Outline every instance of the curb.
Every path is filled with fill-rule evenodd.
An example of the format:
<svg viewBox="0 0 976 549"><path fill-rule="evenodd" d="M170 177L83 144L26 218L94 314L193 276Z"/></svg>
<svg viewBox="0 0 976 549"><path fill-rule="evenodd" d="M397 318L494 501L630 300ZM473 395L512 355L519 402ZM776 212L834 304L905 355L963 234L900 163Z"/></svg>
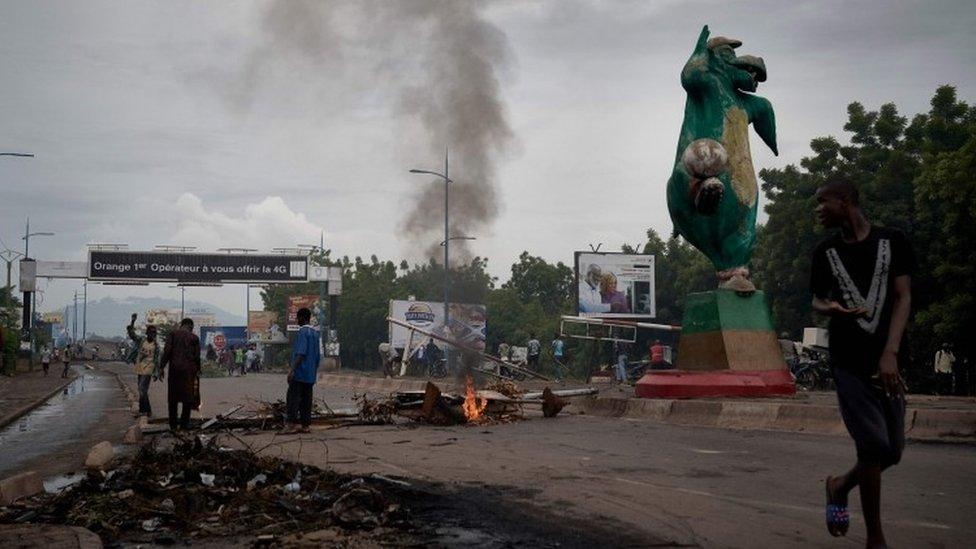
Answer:
<svg viewBox="0 0 976 549"><path fill-rule="evenodd" d="M0 418L0 429L5 428L19 419L45 403L77 379L80 377L76 374L53 390L31 403L15 410L9 414Z"/></svg>
<svg viewBox="0 0 976 549"><path fill-rule="evenodd" d="M667 424L740 430L780 431L829 435L847 435L837 406L772 402L660 399L644 399L609 397L590 397L580 400L580 408L587 414L606 417L620 417L637 418ZM976 411L951 410L909 407L906 412L906 438L912 440L976 441Z"/></svg>

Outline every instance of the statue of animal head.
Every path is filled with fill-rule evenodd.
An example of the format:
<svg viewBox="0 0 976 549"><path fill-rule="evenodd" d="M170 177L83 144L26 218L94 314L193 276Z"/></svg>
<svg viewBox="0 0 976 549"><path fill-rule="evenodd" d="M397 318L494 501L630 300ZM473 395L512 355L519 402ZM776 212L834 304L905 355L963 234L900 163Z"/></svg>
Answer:
<svg viewBox="0 0 976 549"><path fill-rule="evenodd" d="M708 40L706 46L711 55L707 55L708 71L718 79L725 82L734 89L749 92L756 92L759 82L763 82L768 78L763 58L751 55L737 56L734 50L742 45L742 41L719 36Z"/></svg>

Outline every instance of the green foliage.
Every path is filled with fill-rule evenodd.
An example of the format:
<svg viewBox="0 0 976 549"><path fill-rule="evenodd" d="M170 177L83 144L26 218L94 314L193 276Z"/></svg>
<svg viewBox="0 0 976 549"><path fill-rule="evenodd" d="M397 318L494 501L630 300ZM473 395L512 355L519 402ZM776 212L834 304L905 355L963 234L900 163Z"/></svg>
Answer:
<svg viewBox="0 0 976 549"><path fill-rule="evenodd" d="M892 103L882 105L878 111L868 111L859 102L849 104L846 130L850 144L844 146L831 136L811 140L811 155L802 159L799 166L761 170L762 188L768 200L765 210L769 219L761 229L753 266L758 285L768 293L777 329L798 337L802 328L824 320L812 316L809 290L810 252L825 235L814 217L814 190L832 175L847 177L858 186L866 215L873 223L902 229L913 243L920 264L912 285L915 322L910 330L913 355L912 377L917 381L928 368L933 350L944 341L954 342L960 349L966 348L976 325L974 285L976 258L971 250L976 234L976 109L958 100L953 86L940 86L935 93L928 113L915 115L909 124Z"/></svg>

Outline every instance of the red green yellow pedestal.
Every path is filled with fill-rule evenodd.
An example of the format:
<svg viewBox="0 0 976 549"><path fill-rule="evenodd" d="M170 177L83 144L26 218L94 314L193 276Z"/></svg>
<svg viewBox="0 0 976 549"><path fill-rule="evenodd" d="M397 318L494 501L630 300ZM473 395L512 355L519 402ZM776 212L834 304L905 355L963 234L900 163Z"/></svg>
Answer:
<svg viewBox="0 0 976 549"><path fill-rule="evenodd" d="M795 394L795 385L782 356L778 341L769 316L769 310L764 293L759 291L743 296L727 289L691 294L687 297L676 363L677 370L648 372L638 381L635 392L638 397L653 398L688 398L734 396L774 396Z"/></svg>

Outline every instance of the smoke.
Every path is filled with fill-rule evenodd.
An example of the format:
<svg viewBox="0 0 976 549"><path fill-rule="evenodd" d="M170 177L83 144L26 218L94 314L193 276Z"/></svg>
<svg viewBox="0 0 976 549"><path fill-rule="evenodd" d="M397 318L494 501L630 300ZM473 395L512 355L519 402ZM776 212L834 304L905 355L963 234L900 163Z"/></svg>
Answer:
<svg viewBox="0 0 976 549"><path fill-rule="evenodd" d="M224 94L235 108L247 109L263 93L292 100L300 94L296 87L311 95L312 109L336 109L335 103L383 100L397 121L396 129L408 167L443 171L445 149L450 149L450 236L484 236L499 212L496 178L498 163L514 142L499 84L513 60L505 33L483 17L484 3L456 0L369 1L365 2L281 0L268 4L260 16L263 39L250 51L233 83L228 82ZM438 259L442 253L444 202L442 180L410 181L405 173L405 183L414 186L400 226L411 252ZM465 241L453 241L451 256L465 262L472 257ZM336 91L339 78L343 81L342 91Z"/></svg>

